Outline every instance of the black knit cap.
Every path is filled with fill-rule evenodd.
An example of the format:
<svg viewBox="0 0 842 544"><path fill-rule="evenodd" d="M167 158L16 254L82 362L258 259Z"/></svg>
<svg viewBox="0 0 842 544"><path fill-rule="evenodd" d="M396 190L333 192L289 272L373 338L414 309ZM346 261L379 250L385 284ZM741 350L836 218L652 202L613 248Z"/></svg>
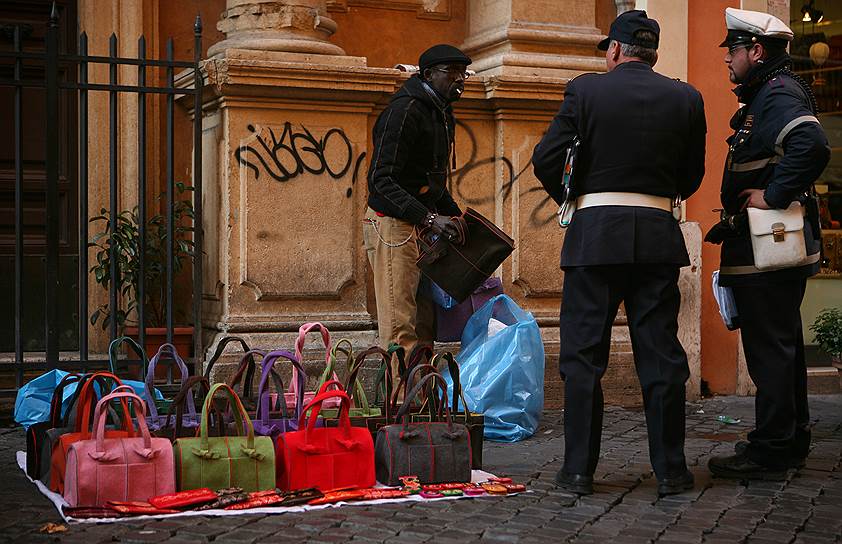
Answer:
<svg viewBox="0 0 842 544"><path fill-rule="evenodd" d="M648 18L647 13L642 10L633 10L622 13L611 24L608 36L597 45L598 50L607 51L611 40L615 40L620 43L639 46L651 49L657 49L659 44L659 38L660 28L658 23L653 19ZM654 42L638 39L635 35L640 31L648 31L654 33L656 38Z"/></svg>
<svg viewBox="0 0 842 544"><path fill-rule="evenodd" d="M460 64L467 65L471 64L472 60L460 50L452 45L444 44L439 44L431 47L422 53L419 59L419 67L422 74L425 69L436 65L445 64Z"/></svg>

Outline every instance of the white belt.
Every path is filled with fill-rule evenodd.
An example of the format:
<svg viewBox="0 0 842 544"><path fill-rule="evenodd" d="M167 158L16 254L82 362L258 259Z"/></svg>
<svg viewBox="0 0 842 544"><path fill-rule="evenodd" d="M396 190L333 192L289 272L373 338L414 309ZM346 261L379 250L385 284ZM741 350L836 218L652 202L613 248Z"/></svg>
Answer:
<svg viewBox="0 0 842 544"><path fill-rule="evenodd" d="M661 197L639 193L621 192L603 192L599 193L590 193L577 198L577 209L582 209L590 207L607 206L626 206L655 208L670 212L673 210L673 199L666 197Z"/></svg>

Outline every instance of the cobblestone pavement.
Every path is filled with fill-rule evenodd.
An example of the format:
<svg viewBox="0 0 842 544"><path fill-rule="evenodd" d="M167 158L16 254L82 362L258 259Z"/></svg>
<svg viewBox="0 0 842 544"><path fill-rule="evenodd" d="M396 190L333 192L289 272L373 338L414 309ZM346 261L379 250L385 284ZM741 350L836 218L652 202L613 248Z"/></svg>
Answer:
<svg viewBox="0 0 842 544"><path fill-rule="evenodd" d="M688 404L686 455L697 480L695 490L659 500L650 466L643 414L639 411L610 407L606 413L602 452L593 496L578 498L555 489L551 479L560 466L563 451L562 418L559 412L547 413L536 437L516 444L486 444L486 469L528 484L531 492L508 498L484 498L365 507L351 506L297 514L244 516L220 518L198 517L92 525L70 525L65 533L48 535L37 532L47 522L61 522L52 505L27 481L14 462L14 453L25 445L21 429L0 429L0 463L6 484L0 492L0 540L26 542L50 541L73 542L192 542L239 543L276 541L327 542L466 543L471 541L541 543L549 542L684 543L698 542L801 543L842 542L842 395L810 397L814 444L805 468L784 482L738 482L711 478L705 464L710 455L730 453L736 440L743 438L754 422L752 398L721 397ZM718 414L742 420L739 424L726 425L715 420Z"/></svg>

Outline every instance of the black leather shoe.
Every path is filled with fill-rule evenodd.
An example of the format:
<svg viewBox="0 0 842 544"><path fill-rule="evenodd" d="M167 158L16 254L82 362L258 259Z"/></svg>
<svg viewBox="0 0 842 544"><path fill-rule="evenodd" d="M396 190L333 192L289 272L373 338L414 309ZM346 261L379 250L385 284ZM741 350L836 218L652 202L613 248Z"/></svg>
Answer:
<svg viewBox="0 0 842 544"><path fill-rule="evenodd" d="M786 479L787 473L787 469L780 469L768 467L757 463L748 458L745 452L729 456L719 456L710 458L708 462L708 468L714 476L733 479L738 479L776 481L782 481Z"/></svg>
<svg viewBox="0 0 842 544"><path fill-rule="evenodd" d="M676 477L659 480L658 485L658 494L662 496L678 494L693 489L694 483L694 478L692 473L686 470L683 475Z"/></svg>
<svg viewBox="0 0 842 544"><path fill-rule="evenodd" d="M571 474L562 470L558 472L555 478L555 482L557 486L567 491L581 495L589 495L593 493L593 477L581 474Z"/></svg>
<svg viewBox="0 0 842 544"><path fill-rule="evenodd" d="M788 465L789 468L799 469L797 470L803 469L806 465L806 458L797 458L795 459L791 459ZM736 454L745 454L749 445L749 441L739 441L735 443L734 450Z"/></svg>

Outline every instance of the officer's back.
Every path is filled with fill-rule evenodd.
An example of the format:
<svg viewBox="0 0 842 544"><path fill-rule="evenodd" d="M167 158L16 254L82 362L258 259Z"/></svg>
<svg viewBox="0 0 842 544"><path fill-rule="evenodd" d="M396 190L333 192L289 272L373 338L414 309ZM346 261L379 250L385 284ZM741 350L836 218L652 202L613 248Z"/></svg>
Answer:
<svg viewBox="0 0 842 544"><path fill-rule="evenodd" d="M576 103L576 123L582 143L576 175L580 183L575 187L578 194L615 191L641 193L673 198L679 193L685 198L697 189L704 171L703 154L691 158L690 149L704 149L704 131L693 130L699 119L704 120L700 93L689 85L660 75L644 62L627 62L604 74L586 74L572 81L569 90Z"/></svg>

